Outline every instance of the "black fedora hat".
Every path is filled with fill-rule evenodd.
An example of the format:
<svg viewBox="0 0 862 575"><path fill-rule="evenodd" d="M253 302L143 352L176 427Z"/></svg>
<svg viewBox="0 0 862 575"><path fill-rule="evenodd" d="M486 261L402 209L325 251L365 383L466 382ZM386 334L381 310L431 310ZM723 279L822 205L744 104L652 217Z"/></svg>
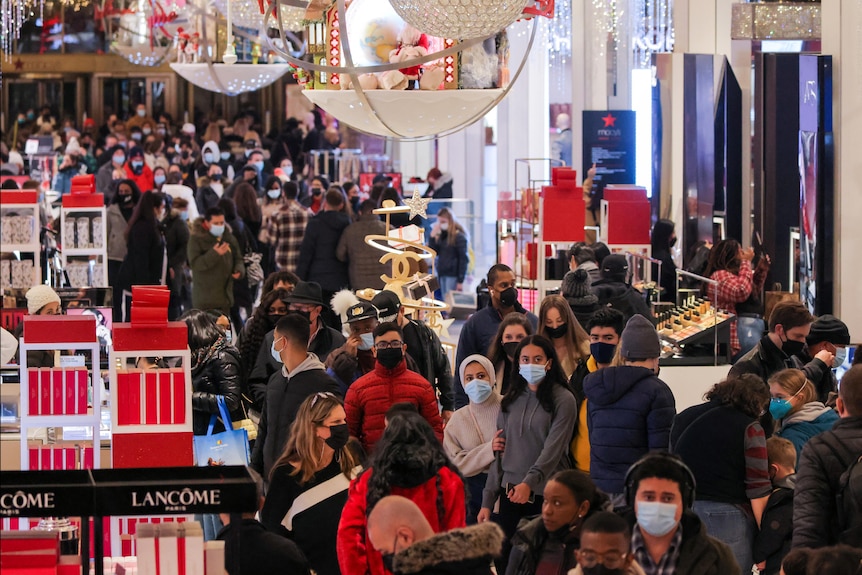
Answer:
<svg viewBox="0 0 862 575"><path fill-rule="evenodd" d="M299 281L294 288L291 294L290 294L283 300L288 303L296 303L317 305L324 306L326 305L323 299L322 287L317 282L311 282Z"/></svg>

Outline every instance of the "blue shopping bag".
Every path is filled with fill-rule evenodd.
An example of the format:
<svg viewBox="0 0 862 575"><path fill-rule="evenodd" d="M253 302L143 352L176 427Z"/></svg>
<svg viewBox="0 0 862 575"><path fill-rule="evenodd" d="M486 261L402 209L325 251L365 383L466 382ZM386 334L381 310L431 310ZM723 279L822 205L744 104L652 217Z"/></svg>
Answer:
<svg viewBox="0 0 862 575"><path fill-rule="evenodd" d="M226 430L220 433L213 434L214 426L218 416L214 413L211 417L206 435L194 437L194 451L197 466L247 465L249 461L249 443L246 430L241 428L234 430L226 404L223 396L218 396L219 411Z"/></svg>

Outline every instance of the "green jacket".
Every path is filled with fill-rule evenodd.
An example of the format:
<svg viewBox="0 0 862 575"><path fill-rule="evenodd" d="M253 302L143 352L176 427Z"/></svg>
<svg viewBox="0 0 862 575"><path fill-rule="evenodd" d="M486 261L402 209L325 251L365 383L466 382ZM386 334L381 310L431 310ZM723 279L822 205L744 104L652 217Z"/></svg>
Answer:
<svg viewBox="0 0 862 575"><path fill-rule="evenodd" d="M229 244L230 251L221 256L213 249L218 239L202 226L203 218L198 218L193 222L191 234L188 243L188 258L192 276L192 303L195 308L203 310L217 309L227 315L233 304L233 273L245 274L243 256L235 236L226 229L221 239Z"/></svg>

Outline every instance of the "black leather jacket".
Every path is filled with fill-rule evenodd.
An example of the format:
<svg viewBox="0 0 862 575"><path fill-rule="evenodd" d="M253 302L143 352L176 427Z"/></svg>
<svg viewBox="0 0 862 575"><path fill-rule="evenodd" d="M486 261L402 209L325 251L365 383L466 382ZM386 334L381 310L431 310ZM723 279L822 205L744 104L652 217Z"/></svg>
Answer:
<svg viewBox="0 0 862 575"><path fill-rule="evenodd" d="M232 419L237 420L240 415L241 376L239 352L232 346L224 345L206 361L192 369L193 391L192 401L193 413L193 429L195 435L205 435L211 415L219 413L217 396L224 396L226 404ZM218 420L214 432L224 431L223 425Z"/></svg>

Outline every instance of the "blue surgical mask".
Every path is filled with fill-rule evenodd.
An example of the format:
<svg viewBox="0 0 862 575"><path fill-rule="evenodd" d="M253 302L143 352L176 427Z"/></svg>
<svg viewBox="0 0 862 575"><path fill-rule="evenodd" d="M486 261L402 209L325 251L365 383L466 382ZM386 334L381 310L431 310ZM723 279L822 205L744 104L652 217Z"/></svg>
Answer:
<svg viewBox="0 0 862 575"><path fill-rule="evenodd" d="M775 420L782 420L792 409L792 404L788 399L772 398L769 405L769 412Z"/></svg>
<svg viewBox="0 0 862 575"><path fill-rule="evenodd" d="M365 333L360 335L361 341L357 348L364 351L372 350L374 343L374 338L373 333Z"/></svg>
<svg viewBox="0 0 862 575"><path fill-rule="evenodd" d="M293 173L293 168L289 166L282 168L283 173L289 178Z"/></svg>
<svg viewBox="0 0 862 575"><path fill-rule="evenodd" d="M281 190L279 189L271 189L273 190L268 190L267 193L268 197L272 199L277 199L279 198L281 194Z"/></svg>
<svg viewBox="0 0 862 575"><path fill-rule="evenodd" d="M255 168L258 172L262 171L264 166L264 162L262 161L257 161L253 163L253 164Z"/></svg>
<svg viewBox="0 0 862 575"><path fill-rule="evenodd" d="M210 232L213 236L220 237L222 236L225 230L225 225L211 225L210 230Z"/></svg>
<svg viewBox="0 0 862 575"><path fill-rule="evenodd" d="M592 356L598 364L610 364L614 356L616 348L616 344L611 344L604 342L594 342L590 344L590 351Z"/></svg>
<svg viewBox="0 0 862 575"><path fill-rule="evenodd" d="M246 149L244 152L246 158L248 158L253 150L251 149Z"/></svg>
<svg viewBox="0 0 862 575"><path fill-rule="evenodd" d="M187 222L189 218L189 214L188 211L185 210L180 212L180 218L185 222Z"/></svg>
<svg viewBox="0 0 862 575"><path fill-rule="evenodd" d="M221 152L220 156L222 160L228 160L230 157L231 156L230 152L226 151L222 152Z"/></svg>
<svg viewBox="0 0 862 575"><path fill-rule="evenodd" d="M209 152L205 153L204 152L203 158L204 156L204 161L208 164L212 163L214 160L213 154Z"/></svg>
<svg viewBox="0 0 862 575"><path fill-rule="evenodd" d="M132 161L131 164L132 168L138 170L136 169L141 169L143 166L143 162L141 161Z"/></svg>
<svg viewBox="0 0 862 575"><path fill-rule="evenodd" d="M519 374L531 385L539 385L545 378L547 373L544 364L519 364Z"/></svg>
<svg viewBox="0 0 862 575"><path fill-rule="evenodd" d="M469 397L470 401L477 404L481 404L488 399L492 392L492 386L486 381L475 379L465 384L464 388L465 394Z"/></svg>
<svg viewBox="0 0 862 575"><path fill-rule="evenodd" d="M117 165L121 165L126 162L125 161L125 155L119 154L113 156L113 162Z"/></svg>
<svg viewBox="0 0 862 575"><path fill-rule="evenodd" d="M668 503L639 501L636 505L636 514L638 526L647 533L655 537L661 537L671 532L678 523L676 519L677 505Z"/></svg>
<svg viewBox="0 0 862 575"><path fill-rule="evenodd" d="M271 354L274 360L278 363L283 363L282 358L281 360L280 352L276 350L276 343L285 338L279 337L274 340L271 349ZM283 352L283 347L282 350Z"/></svg>
<svg viewBox="0 0 862 575"><path fill-rule="evenodd" d="M146 110L144 109L138 109L137 112L138 117L145 117L146 113Z"/></svg>
<svg viewBox="0 0 862 575"><path fill-rule="evenodd" d="M162 185L166 181L166 177L163 175L154 175L154 183L158 186Z"/></svg>

